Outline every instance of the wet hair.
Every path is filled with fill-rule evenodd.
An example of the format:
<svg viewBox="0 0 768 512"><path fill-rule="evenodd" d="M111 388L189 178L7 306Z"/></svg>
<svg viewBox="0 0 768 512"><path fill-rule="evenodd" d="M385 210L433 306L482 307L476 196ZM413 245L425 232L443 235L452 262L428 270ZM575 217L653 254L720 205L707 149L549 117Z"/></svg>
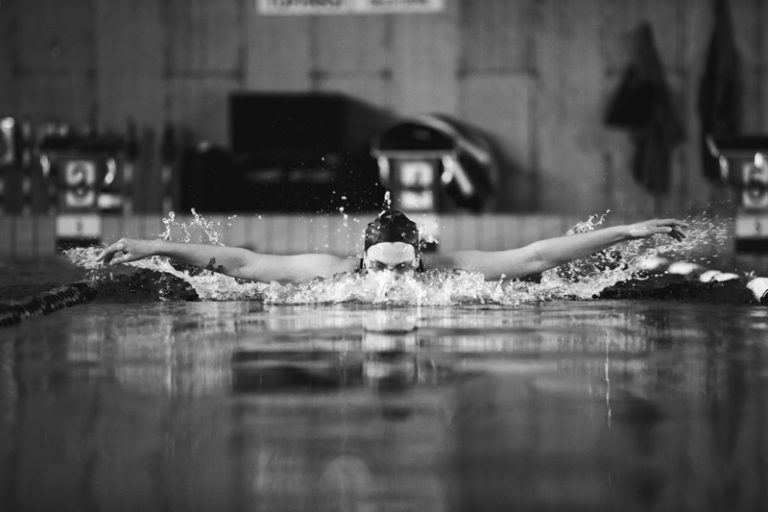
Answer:
<svg viewBox="0 0 768 512"><path fill-rule="evenodd" d="M419 250L419 233L416 224L412 221L404 214L397 210L387 210L379 215L375 220L368 224L365 233L365 250L374 245L384 242L403 242L412 245L418 254Z"/></svg>

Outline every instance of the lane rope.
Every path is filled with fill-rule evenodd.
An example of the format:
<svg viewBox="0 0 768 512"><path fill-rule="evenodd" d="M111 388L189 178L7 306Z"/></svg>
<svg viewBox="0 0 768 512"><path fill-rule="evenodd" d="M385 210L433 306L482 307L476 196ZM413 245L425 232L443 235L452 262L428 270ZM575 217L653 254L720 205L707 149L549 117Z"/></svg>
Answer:
<svg viewBox="0 0 768 512"><path fill-rule="evenodd" d="M64 308L90 301L97 296L97 288L94 283L79 281L36 294L18 301L0 303L0 328L15 325L30 317L46 315Z"/></svg>

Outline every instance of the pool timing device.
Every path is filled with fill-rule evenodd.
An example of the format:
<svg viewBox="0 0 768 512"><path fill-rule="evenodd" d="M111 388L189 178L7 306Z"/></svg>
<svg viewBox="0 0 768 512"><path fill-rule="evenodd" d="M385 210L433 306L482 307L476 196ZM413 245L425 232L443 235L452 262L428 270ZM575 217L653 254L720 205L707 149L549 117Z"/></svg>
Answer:
<svg viewBox="0 0 768 512"><path fill-rule="evenodd" d="M735 223L735 240L737 252L768 253L768 136L731 136L729 137L707 137L707 143L711 154L718 159L722 181L732 187L737 189L739 197L739 208Z"/></svg>

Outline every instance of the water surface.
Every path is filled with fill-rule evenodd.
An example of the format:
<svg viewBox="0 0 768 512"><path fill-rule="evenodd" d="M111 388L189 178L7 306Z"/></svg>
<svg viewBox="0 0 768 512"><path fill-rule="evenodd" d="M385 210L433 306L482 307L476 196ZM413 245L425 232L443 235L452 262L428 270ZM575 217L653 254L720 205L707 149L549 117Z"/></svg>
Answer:
<svg viewBox="0 0 768 512"><path fill-rule="evenodd" d="M206 302L90 303L38 318L0 332L0 507L4 510L408 510L430 511L503 510L665 510L676 511L767 510L768 501L768 310L764 305L683 303L670 301L554 301L513 306L476 304L447 307L388 307L365 305L267 305L257 302Z"/></svg>

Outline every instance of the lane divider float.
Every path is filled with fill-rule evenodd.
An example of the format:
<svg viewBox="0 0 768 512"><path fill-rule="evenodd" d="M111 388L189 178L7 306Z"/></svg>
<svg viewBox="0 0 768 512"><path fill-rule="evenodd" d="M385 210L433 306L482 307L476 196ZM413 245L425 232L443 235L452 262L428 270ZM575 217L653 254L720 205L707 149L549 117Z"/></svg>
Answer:
<svg viewBox="0 0 768 512"><path fill-rule="evenodd" d="M36 294L21 300L4 303L0 303L0 327L7 327L17 324L30 317L46 315L64 308L90 301L97 296L96 284L88 282L79 281Z"/></svg>
<svg viewBox="0 0 768 512"><path fill-rule="evenodd" d="M640 261L640 269L659 274L666 274L683 276L693 281L698 281L702 283L723 283L743 279L743 277L735 273L721 271L707 268L695 263L683 261L673 261L669 259L657 256L652 256ZM746 281L746 286L759 303L768 303L768 277L753 277Z"/></svg>

